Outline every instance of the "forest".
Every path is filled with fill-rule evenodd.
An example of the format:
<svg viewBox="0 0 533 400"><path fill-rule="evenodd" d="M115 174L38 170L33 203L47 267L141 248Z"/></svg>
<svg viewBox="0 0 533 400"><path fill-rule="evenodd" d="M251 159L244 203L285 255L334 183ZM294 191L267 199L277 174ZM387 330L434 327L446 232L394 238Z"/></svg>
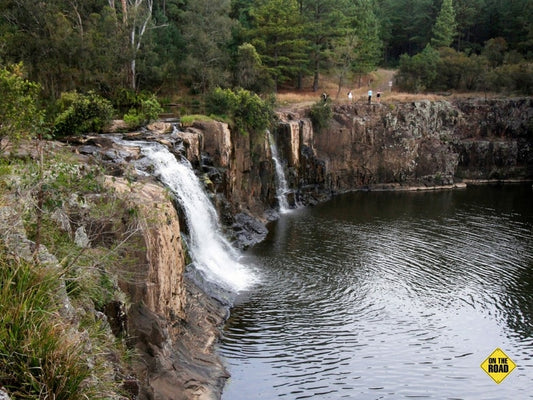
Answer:
<svg viewBox="0 0 533 400"><path fill-rule="evenodd" d="M217 88L240 88L256 93L274 93L280 90L320 89L322 77L328 76L342 83L380 67L398 68L397 86L406 91L485 90L508 93L531 94L533 85L533 0L209 0L0 0L0 66L5 74L14 74L39 85L40 95L50 104L59 99L71 92L99 95L110 101L115 108L127 110L133 103L149 102L157 96L158 101L169 102L181 95L201 97Z"/></svg>

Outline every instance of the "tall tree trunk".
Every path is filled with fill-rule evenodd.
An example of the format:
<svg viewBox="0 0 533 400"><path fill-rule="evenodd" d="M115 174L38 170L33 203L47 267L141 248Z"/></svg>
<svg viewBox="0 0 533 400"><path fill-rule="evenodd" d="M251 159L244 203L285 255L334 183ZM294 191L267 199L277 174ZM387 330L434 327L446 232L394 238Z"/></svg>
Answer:
<svg viewBox="0 0 533 400"><path fill-rule="evenodd" d="M338 100L339 97L343 86L344 81L343 76L340 76L339 79L338 84L338 88L336 96L336 100Z"/></svg>
<svg viewBox="0 0 533 400"><path fill-rule="evenodd" d="M314 92L318 91L319 85L319 61L317 60L315 60L315 69L314 73L313 90Z"/></svg>
<svg viewBox="0 0 533 400"><path fill-rule="evenodd" d="M127 4L126 0L121 0L123 15L123 23L126 24L127 20L128 13L127 8Z"/></svg>
<svg viewBox="0 0 533 400"><path fill-rule="evenodd" d="M130 77L129 78L131 83L131 87L135 92L136 88L136 61L135 56L131 61L130 65L130 69L129 73Z"/></svg>

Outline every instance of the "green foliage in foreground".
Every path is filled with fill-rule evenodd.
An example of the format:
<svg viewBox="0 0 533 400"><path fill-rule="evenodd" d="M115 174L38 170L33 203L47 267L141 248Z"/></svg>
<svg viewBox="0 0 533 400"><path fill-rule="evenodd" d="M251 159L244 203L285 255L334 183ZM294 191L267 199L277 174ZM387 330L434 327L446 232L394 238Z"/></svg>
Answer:
<svg viewBox="0 0 533 400"><path fill-rule="evenodd" d="M92 92L85 94L74 92L63 93L58 103L62 112L56 117L53 130L54 134L59 136L76 135L80 135L86 133L97 133L102 132L103 128L110 122L114 112L111 102Z"/></svg>
<svg viewBox="0 0 533 400"><path fill-rule="evenodd" d="M135 278L122 269L138 262L138 254L145 254L144 243L137 233L136 209L104 184L104 172L95 166L81 165L70 152L57 151L53 157L46 157L40 165L31 160L2 159L0 165L0 204L7 203L22 216L28 238L43 246L60 260L60 265L47 267L12 256L0 245L0 381L12 399L121 399L120 379L121 373L129 370L128 359L131 355L123 339L114 336L109 325L99 319L97 311L104 311L106 306L113 302L126 303L125 296L118 287L118 275L124 281ZM76 314L74 319L64 319L59 312L61 305L58 293L65 290ZM83 225L91 242L91 248L81 248L75 243L73 230ZM14 204L11 199L16 190L18 203ZM35 201L42 197L41 207L35 207ZM68 220L69 230L63 224Z"/></svg>
<svg viewBox="0 0 533 400"><path fill-rule="evenodd" d="M0 253L0 311L3 320L0 329L0 381L14 399L29 399L44 398L60 400L71 400L93 398L104 398L96 381L91 382L94 373L89 366L86 357L85 341L81 340L80 333L75 331L62 321L58 314L58 306L54 294L60 290L58 271L54 271L13 258L1 248Z"/></svg>
<svg viewBox="0 0 533 400"><path fill-rule="evenodd" d="M257 95L247 90L241 89L236 90L216 88L207 96L206 103L206 109L208 113L221 117L223 119L230 120L236 129L243 134L247 132L261 132L270 127L274 119L274 102L271 98L264 100Z"/></svg>

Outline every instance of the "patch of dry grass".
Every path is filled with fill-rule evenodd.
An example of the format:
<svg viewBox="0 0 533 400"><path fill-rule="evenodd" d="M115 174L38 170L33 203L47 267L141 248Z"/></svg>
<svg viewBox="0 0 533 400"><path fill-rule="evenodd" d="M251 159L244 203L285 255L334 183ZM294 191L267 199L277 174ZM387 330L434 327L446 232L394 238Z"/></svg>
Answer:
<svg viewBox="0 0 533 400"><path fill-rule="evenodd" d="M308 106L320 100L320 96L324 92L328 94L335 104L349 104L348 94L351 90L353 97L352 102L357 104L366 103L368 100L368 90L372 88L373 94L372 102L376 104L377 100L376 94L379 90L381 93L381 101L385 103L402 103L427 100L432 101L437 101L452 100L458 98L462 99L475 98L496 98L499 94L479 92L457 93L453 92L447 93L412 93L396 91L394 87L390 88L389 83L394 80L395 70L381 69L377 70L362 76L357 76L343 86L337 97L338 83L334 77L326 76L320 76L320 88L315 92L312 91L312 79L308 78L304 83L304 89L299 91L295 90L281 90L277 93L276 97L280 106L293 106L298 105L303 107Z"/></svg>

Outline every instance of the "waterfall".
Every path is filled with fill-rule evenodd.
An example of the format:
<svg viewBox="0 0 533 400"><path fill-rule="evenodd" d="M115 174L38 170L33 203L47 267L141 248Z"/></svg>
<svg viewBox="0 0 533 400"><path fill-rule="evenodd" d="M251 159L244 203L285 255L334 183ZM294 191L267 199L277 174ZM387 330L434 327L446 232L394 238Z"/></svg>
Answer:
<svg viewBox="0 0 533 400"><path fill-rule="evenodd" d="M276 175L276 181L277 185L276 190L276 195L279 203L280 213L286 213L290 211L289 204L287 198L287 194L289 190L286 178L284 173L283 166L279 158L278 150L274 139L271 133L269 133L269 140L272 156L274 162Z"/></svg>
<svg viewBox="0 0 533 400"><path fill-rule="evenodd" d="M164 146L158 143L138 142L129 142L133 145L140 146L142 155L148 159L141 162L146 166L146 160L150 165L150 173L155 176L170 189L177 198L184 212L188 224L189 234L186 240L191 258L196 269L207 280L229 291L240 291L250 286L255 280L252 272L238 261L239 253L224 237L221 231L216 210L207 195L199 179L195 174L190 162L184 158L181 162Z"/></svg>

